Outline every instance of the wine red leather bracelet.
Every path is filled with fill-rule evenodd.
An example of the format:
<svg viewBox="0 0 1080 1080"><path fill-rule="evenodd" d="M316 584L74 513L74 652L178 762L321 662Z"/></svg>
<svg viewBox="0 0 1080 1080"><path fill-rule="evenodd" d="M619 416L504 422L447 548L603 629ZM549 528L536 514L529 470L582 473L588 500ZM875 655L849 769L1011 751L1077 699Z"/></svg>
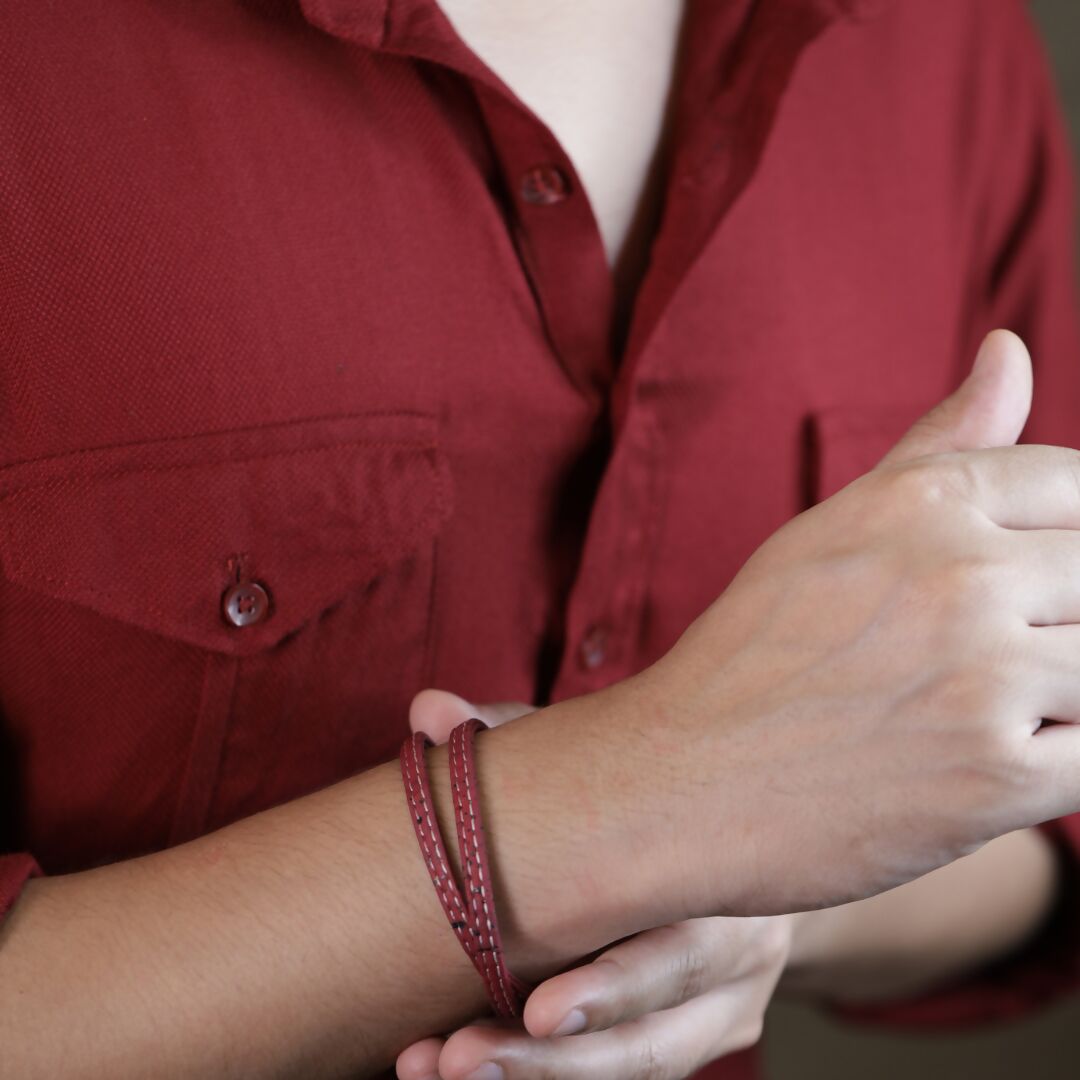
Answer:
<svg viewBox="0 0 1080 1080"><path fill-rule="evenodd" d="M449 767L455 822L464 881L460 886L452 873L436 815L427 773L425 750L432 742L423 731L411 735L402 746L400 758L406 796L419 846L439 899L453 931L481 977L494 1012L501 1017L520 1016L530 988L510 972L503 952L481 815L474 747L475 733L487 725L475 717L452 729L449 742Z"/></svg>

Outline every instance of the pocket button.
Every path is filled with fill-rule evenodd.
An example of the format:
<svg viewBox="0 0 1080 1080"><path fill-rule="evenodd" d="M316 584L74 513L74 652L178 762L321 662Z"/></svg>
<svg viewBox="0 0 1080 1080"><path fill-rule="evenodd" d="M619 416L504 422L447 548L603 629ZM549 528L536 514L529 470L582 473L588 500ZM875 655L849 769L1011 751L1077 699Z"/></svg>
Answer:
<svg viewBox="0 0 1080 1080"><path fill-rule="evenodd" d="M269 612L269 595L263 586L253 581L245 581L231 586L223 596L223 610L225 618L231 625L240 628L261 622Z"/></svg>

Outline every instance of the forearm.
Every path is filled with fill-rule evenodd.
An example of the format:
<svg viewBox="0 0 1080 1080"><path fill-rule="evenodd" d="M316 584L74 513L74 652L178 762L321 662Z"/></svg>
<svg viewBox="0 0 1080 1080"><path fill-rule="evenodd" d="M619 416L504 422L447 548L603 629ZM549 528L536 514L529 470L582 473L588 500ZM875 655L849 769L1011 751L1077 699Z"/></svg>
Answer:
<svg viewBox="0 0 1080 1080"><path fill-rule="evenodd" d="M847 1003L879 1001L914 995L996 959L1021 944L1037 930L1053 906L1057 887L1057 864L1048 840L1032 829L1004 835L974 853L913 882L867 900L797 916L791 964L781 984L786 991Z"/></svg>
<svg viewBox="0 0 1080 1080"><path fill-rule="evenodd" d="M446 924L413 835L396 764L383 766L170 850L84 872L30 881L0 934L0 1077L102 1076L303 1077L354 1075L383 1068L414 1038L453 1027L484 1008L481 982ZM478 739L477 751L509 961L524 977L537 978L652 920L657 891L626 844L636 831L624 828L603 792L615 779L619 752L582 736L604 708L630 708L628 694L604 694L559 705ZM448 840L453 835L443 747L429 751L433 789Z"/></svg>

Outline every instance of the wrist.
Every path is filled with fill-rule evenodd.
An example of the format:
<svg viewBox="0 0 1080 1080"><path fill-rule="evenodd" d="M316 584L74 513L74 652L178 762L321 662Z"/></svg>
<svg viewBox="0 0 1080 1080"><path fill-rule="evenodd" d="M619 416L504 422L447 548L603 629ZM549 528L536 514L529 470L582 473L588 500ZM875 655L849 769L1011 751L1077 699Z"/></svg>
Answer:
<svg viewBox="0 0 1080 1080"><path fill-rule="evenodd" d="M791 928L791 942L785 979L816 969L826 963L831 950L831 943L838 924L843 919L843 907L794 913L789 916Z"/></svg>
<svg viewBox="0 0 1080 1080"><path fill-rule="evenodd" d="M647 730L647 707L637 687L624 683L557 704L480 735L476 747L481 802L492 865L493 887L508 965L514 973L532 982L620 938L681 916L677 901L679 888L655 828L657 817L649 779L636 764L640 756L629 749L638 731ZM452 820L445 748L429 750L429 768L434 798L444 825Z"/></svg>

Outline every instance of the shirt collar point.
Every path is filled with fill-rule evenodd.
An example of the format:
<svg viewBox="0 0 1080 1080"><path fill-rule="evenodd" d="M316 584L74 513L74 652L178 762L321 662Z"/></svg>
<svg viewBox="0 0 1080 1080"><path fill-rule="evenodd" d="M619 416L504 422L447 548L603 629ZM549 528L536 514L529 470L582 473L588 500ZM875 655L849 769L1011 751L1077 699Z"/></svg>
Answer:
<svg viewBox="0 0 1080 1080"><path fill-rule="evenodd" d="M330 34L373 49L381 48L385 38L389 0L299 0L300 7L306 19L312 24Z"/></svg>

